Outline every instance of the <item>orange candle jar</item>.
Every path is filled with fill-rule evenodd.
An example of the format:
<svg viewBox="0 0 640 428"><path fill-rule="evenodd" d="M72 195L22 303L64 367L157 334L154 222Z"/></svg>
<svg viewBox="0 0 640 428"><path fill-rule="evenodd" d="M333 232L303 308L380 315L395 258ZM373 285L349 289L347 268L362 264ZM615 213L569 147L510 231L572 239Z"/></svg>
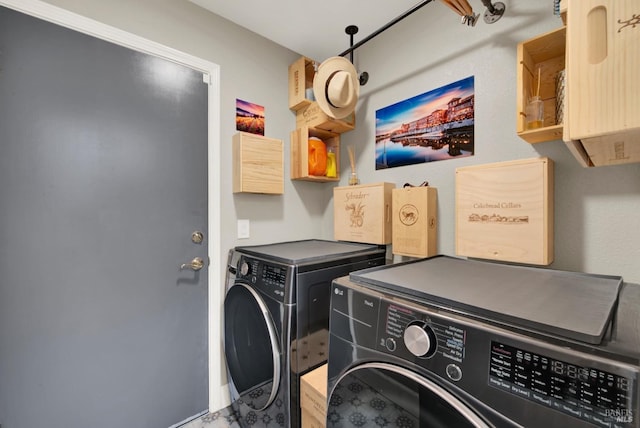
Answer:
<svg viewBox="0 0 640 428"><path fill-rule="evenodd" d="M308 141L308 169L310 175L323 176L326 174L327 164L327 151L326 144L320 139L316 137L310 137Z"/></svg>

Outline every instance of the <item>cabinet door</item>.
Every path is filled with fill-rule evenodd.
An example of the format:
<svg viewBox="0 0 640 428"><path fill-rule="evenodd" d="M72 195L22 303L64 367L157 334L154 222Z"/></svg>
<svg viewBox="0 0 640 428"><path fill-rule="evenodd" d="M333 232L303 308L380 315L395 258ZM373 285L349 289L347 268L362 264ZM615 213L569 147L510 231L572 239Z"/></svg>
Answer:
<svg viewBox="0 0 640 428"><path fill-rule="evenodd" d="M637 76L640 72L640 24L637 14L640 9L640 0L568 0L567 35L567 105L569 138L573 140L623 133L640 143L640 80Z"/></svg>

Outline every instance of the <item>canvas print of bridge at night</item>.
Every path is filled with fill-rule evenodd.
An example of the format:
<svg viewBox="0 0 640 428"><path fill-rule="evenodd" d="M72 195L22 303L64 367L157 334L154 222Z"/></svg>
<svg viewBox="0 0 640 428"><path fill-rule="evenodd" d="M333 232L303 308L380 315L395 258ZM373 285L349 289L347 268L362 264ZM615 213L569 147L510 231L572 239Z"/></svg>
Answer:
<svg viewBox="0 0 640 428"><path fill-rule="evenodd" d="M381 169L472 156L474 152L474 77L472 76L383 108L376 111L376 169Z"/></svg>

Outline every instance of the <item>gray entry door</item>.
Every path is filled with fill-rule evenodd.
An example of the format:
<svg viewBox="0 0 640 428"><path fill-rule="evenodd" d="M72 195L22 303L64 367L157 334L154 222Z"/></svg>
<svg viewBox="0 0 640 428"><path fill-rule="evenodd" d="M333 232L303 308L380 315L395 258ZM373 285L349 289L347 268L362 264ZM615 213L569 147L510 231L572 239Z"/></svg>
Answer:
<svg viewBox="0 0 640 428"><path fill-rule="evenodd" d="M146 55L0 7L0 425L4 428L166 427L207 409L207 266L198 272L178 267L198 256L207 261L207 87L200 72L152 56ZM206 237L201 244L192 243L191 234L198 229Z"/></svg>

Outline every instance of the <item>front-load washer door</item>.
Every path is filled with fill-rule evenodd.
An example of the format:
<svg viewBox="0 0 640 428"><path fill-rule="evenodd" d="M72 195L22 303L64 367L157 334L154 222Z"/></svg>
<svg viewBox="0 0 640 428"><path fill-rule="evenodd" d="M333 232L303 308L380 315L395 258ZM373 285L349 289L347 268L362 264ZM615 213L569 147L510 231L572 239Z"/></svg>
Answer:
<svg viewBox="0 0 640 428"><path fill-rule="evenodd" d="M424 428L463 428L467 427L488 428L488 424L466 405L452 394L441 387L405 368L385 363L366 363L350 369L338 381L329 395L326 428L354 427L353 426Z"/></svg>
<svg viewBox="0 0 640 428"><path fill-rule="evenodd" d="M280 351L276 329L267 305L259 293L246 284L238 283L229 288L224 302L225 340L224 345L228 371L236 393L248 406L256 410L263 410L271 404L276 396L280 381Z"/></svg>

